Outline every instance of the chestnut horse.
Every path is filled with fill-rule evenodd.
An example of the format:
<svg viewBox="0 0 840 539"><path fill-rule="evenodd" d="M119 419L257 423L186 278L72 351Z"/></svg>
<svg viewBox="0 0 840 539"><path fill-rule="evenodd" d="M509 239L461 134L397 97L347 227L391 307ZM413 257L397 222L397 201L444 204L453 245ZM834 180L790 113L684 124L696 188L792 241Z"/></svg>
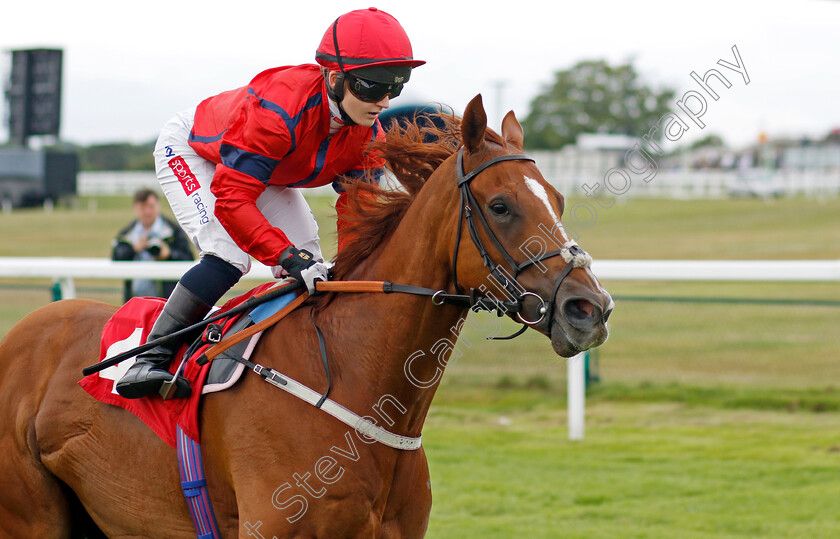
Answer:
<svg viewBox="0 0 840 539"><path fill-rule="evenodd" d="M549 338L556 353L567 358L607 339L606 321L614 303L582 260L589 257L569 240L560 223L565 201L525 156L500 160L469 180L472 200L462 201L457 179L495 158L523 152L523 132L512 111L503 119L501 136L489 130L479 95L467 107L459 125L450 116L448 130L410 125L392 129L380 150L403 188L386 190L356 181L354 203L358 218L345 230L351 238L335 261L337 280L382 280L456 293L460 290L491 290L503 302L497 276L490 278L488 266L504 266L507 257L529 260L520 247L551 235L563 253L531 262L512 282L521 287L523 310L515 314ZM196 537L182 493L175 452L136 417L120 408L97 402L77 385L83 367L97 362L101 330L116 308L90 300L65 300L40 308L18 323L0 344L0 536L13 538L118 537ZM425 450L398 450L370 440L329 415L247 373L231 390L205 396L200 421L205 470L216 517L223 537L422 537L426 531L432 502ZM468 314L494 320L488 313L470 314L470 308L409 294L332 293L315 296L264 334L252 358L320 391L327 386L311 314L324 332L332 380L331 399L395 433L418 438L449 355L462 353L454 342ZM467 231L469 217L485 223Z"/></svg>

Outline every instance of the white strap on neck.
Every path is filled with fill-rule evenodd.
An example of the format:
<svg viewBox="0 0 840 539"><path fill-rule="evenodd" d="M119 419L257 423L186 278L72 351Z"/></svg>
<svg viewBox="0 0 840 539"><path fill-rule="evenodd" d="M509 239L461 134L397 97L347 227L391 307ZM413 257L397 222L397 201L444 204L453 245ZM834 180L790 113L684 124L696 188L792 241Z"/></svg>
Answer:
<svg viewBox="0 0 840 539"><path fill-rule="evenodd" d="M359 416L331 399L326 399L320 409L356 430L361 437L376 441L393 448L404 450L415 450L421 448L421 437L412 438L392 433ZM289 393L315 406L321 398L321 394L287 376L272 369L275 376L267 376L264 380ZM259 374L264 370L269 370L257 364L258 369L253 370ZM285 380L285 384L274 377L276 376Z"/></svg>

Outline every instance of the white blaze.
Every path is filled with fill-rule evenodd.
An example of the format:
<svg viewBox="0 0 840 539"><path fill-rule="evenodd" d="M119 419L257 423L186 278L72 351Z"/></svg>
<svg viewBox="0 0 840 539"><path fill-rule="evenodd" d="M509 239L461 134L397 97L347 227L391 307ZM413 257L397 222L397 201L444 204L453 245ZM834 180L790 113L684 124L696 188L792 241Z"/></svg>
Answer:
<svg viewBox="0 0 840 539"><path fill-rule="evenodd" d="M543 203L554 220L554 223L560 225L560 220L551 205L545 188L535 179L525 176L525 181L526 185L537 198Z"/></svg>
<svg viewBox="0 0 840 539"><path fill-rule="evenodd" d="M545 206L554 222L554 226L560 234L564 244L560 247L567 247L570 241L560 220L550 203L548 195L544 187L535 179L525 176L525 184L529 189Z"/></svg>
<svg viewBox="0 0 840 539"><path fill-rule="evenodd" d="M525 176L525 184L529 189L545 206L554 222L554 227L558 230L565 240L562 247L567 249L573 245L578 244L565 235L565 230L559 218L550 203L550 200L544 187L535 179ZM568 259L566 261L571 263L575 263L577 267L583 267L594 285L603 293L609 295L606 290L602 287L589 268L592 259L584 253L585 259L581 258L580 260ZM610 309L613 305L612 300L610 297ZM563 258L566 259L566 254Z"/></svg>

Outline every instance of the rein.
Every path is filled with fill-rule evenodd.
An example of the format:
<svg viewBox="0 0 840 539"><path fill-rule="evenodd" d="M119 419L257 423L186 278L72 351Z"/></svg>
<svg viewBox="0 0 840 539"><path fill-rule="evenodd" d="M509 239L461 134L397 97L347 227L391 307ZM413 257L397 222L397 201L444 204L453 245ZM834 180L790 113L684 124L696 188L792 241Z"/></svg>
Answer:
<svg viewBox="0 0 840 539"><path fill-rule="evenodd" d="M450 294L444 291L416 286L392 283L388 281L319 281L315 284L317 292L404 293L429 296L435 305L450 304L465 307L472 307L491 311L500 309L500 302L491 298L478 295L473 289L470 295ZM252 309L262 304L304 287L301 282L293 281L285 285L273 288L268 291L250 298L236 307L224 312L217 314L176 332L159 338L90 366L84 368L82 372L85 376L98 372L135 356L158 345L195 332L208 326L215 322ZM518 311L519 305L511 302L503 302L507 311ZM281 317L273 317L260 324L259 329L271 325L269 321L277 322ZM226 343L230 340L229 346L240 342L245 336L233 340L234 336L221 342ZM211 359L225 349L221 348L207 359ZM283 314L292 309L284 308Z"/></svg>

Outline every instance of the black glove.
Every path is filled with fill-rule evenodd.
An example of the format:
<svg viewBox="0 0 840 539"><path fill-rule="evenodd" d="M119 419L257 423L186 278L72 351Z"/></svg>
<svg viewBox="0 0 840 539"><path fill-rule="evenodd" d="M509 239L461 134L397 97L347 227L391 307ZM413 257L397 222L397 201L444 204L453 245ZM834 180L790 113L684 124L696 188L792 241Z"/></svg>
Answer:
<svg viewBox="0 0 840 539"><path fill-rule="evenodd" d="M312 253L306 250L299 250L294 247L288 247L281 255L280 265L286 271L295 279L305 284L310 294L316 294L315 281L328 281L327 267L322 263L316 261Z"/></svg>

